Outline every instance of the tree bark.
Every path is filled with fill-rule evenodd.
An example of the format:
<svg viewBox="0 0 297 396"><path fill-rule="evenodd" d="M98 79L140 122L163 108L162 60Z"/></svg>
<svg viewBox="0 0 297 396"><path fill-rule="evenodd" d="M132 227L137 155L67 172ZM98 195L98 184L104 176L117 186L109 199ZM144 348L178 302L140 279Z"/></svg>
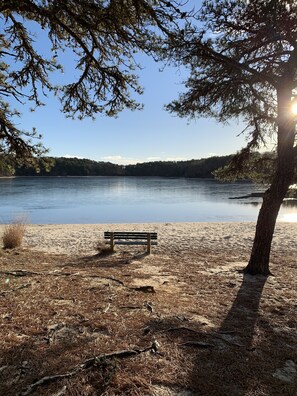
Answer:
<svg viewBox="0 0 297 396"><path fill-rule="evenodd" d="M278 135L276 172L270 187L264 194L263 201L257 221L255 237L249 262L245 270L246 273L253 275L259 274L266 275L270 275L269 263L271 247L276 221L280 207L285 197L289 187L292 183L294 175L294 151L295 125L296 121L290 113L291 101L291 90L284 88L278 92Z"/></svg>
<svg viewBox="0 0 297 396"><path fill-rule="evenodd" d="M252 275L261 274L266 276L270 274L269 265L271 246L275 227L276 221L281 204L285 196L287 191L285 191L280 195L276 193L278 186L276 182L275 185L270 187L264 194L263 201L259 214L256 227L256 231L250 258L248 265L245 269L245 272Z"/></svg>

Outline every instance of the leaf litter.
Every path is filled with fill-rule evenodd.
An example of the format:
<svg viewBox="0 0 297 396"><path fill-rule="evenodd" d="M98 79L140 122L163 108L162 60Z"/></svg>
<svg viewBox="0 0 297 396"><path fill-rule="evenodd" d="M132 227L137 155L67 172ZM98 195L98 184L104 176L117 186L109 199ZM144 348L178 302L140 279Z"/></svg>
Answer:
<svg viewBox="0 0 297 396"><path fill-rule="evenodd" d="M271 259L274 277L251 277L241 273L248 259L248 253L229 250L180 250L178 255L156 251L150 256L140 255L136 248L128 252L123 250L108 256L75 256L57 255L23 249L4 252L0 257L0 395L25 395L154 395L158 396L183 395L226 395L230 396L297 395L296 357L297 341L297 328L296 251L282 252L274 251Z"/></svg>

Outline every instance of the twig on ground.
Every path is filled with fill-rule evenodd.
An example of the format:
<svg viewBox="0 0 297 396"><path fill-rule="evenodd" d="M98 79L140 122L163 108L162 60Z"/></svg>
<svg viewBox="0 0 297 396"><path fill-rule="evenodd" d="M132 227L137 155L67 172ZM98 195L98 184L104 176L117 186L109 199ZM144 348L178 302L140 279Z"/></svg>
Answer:
<svg viewBox="0 0 297 396"><path fill-rule="evenodd" d="M50 376L46 376L41 378L41 379L30 385L25 389L21 392L20 396L27 396L31 394L39 387L46 384L62 379L71 377L77 374L82 371L90 368L97 365L100 365L100 361L103 361L107 359L111 359L118 358L118 359L132 357L148 351L155 351L155 342L152 345L143 349L123 350L101 355L85 360L84 362L77 366L67 373Z"/></svg>
<svg viewBox="0 0 297 396"><path fill-rule="evenodd" d="M120 306L119 309L125 309L136 310L140 309L140 310L144 308L141 306Z"/></svg>
<svg viewBox="0 0 297 396"><path fill-rule="evenodd" d="M62 386L64 387L62 388L55 393L56 394L50 395L53 396L62 396L66 394L67 388L66 386Z"/></svg>
<svg viewBox="0 0 297 396"><path fill-rule="evenodd" d="M142 286L138 287L131 287L130 290L138 291L148 293L156 293L156 292L153 286Z"/></svg>
<svg viewBox="0 0 297 396"><path fill-rule="evenodd" d="M15 270L13 271L0 271L0 274L9 275L17 277L27 276L34 275L41 275L40 273L36 272L21 270Z"/></svg>
<svg viewBox="0 0 297 396"><path fill-rule="evenodd" d="M110 303L103 309L103 313L106 313L110 308L111 304Z"/></svg>
<svg viewBox="0 0 297 396"><path fill-rule="evenodd" d="M200 334L207 335L207 333L206 332L198 331L184 326L181 326L177 327L173 327L161 330L158 331L158 333L168 332L175 331L184 330Z"/></svg>
<svg viewBox="0 0 297 396"><path fill-rule="evenodd" d="M124 283L120 280L111 276L109 277L101 277L97 275L86 275L82 273L61 272L41 272L29 271L18 269L17 270L7 271L0 271L0 274L9 275L17 277L28 276L32 275L43 276L80 276L86 278L95 278L114 281L114 282L124 286Z"/></svg>
<svg viewBox="0 0 297 396"><path fill-rule="evenodd" d="M13 292L21 289L26 288L32 285L30 284L32 283L26 283L28 284L24 284L17 287L16 288L5 291L0 291L0 294L4 295L5 294Z"/></svg>
<svg viewBox="0 0 297 396"><path fill-rule="evenodd" d="M208 343L207 343L196 341L189 341L184 343L178 344L181 346L186 346L198 348L203 349L212 348L216 345Z"/></svg>

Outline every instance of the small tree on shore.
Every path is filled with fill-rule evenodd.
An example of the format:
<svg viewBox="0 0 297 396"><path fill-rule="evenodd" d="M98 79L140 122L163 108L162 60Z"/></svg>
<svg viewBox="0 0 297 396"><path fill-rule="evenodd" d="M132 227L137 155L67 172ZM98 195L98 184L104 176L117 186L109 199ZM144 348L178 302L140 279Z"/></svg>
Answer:
<svg viewBox="0 0 297 396"><path fill-rule="evenodd" d="M292 111L292 106L295 102L297 94L297 2L290 0L205 0L193 23L187 25L185 29L176 33L167 44L165 58L190 68L190 76L186 82L187 91L180 95L179 99L168 105L168 109L182 117L211 116L223 123L232 118L239 118L245 122L248 139L247 145L233 160L230 168L240 170L253 152L270 139L276 136L275 150L276 156L274 171L270 186L264 194L262 206L259 213L251 256L245 271L251 274L269 275L269 262L272 239L279 210L287 191L293 180L297 154L296 139L296 116Z"/></svg>
<svg viewBox="0 0 297 396"><path fill-rule="evenodd" d="M124 108L134 110L142 107L131 97L131 93L142 94L135 71L139 66L135 56L138 50L149 54L162 35L166 34L186 16L179 8L179 1L151 0L69 0L65 1L47 0L2 0L0 4L0 22L1 26L0 45L0 153L8 153L22 162L35 162L36 157L43 155L46 151L40 141L41 137L34 128L32 131L23 131L16 125L16 117L20 117L20 112L13 109L14 103L20 105L31 102L33 107L40 106L45 95L52 91L61 99L63 113L70 117L93 117L100 112L108 116L114 116ZM69 59L73 59L72 67L76 67L76 78L69 82L69 74L61 85L52 82L51 75L62 70L62 65L66 54Z"/></svg>

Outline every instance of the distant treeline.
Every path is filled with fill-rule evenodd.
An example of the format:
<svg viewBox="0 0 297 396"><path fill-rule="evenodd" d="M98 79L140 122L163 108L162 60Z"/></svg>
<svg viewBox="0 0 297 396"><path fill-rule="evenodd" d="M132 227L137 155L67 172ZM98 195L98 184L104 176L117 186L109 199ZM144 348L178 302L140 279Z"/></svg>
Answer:
<svg viewBox="0 0 297 396"><path fill-rule="evenodd" d="M48 171L41 165L39 171L28 167L13 165L12 162L0 157L0 176L92 176L149 176L172 177L203 178L213 178L212 172L221 167L225 166L233 156L215 156L203 159L183 161L160 161L141 163L126 166L114 164L107 162L99 162L87 159L71 158L66 158L62 157L56 158L51 158L52 164Z"/></svg>

